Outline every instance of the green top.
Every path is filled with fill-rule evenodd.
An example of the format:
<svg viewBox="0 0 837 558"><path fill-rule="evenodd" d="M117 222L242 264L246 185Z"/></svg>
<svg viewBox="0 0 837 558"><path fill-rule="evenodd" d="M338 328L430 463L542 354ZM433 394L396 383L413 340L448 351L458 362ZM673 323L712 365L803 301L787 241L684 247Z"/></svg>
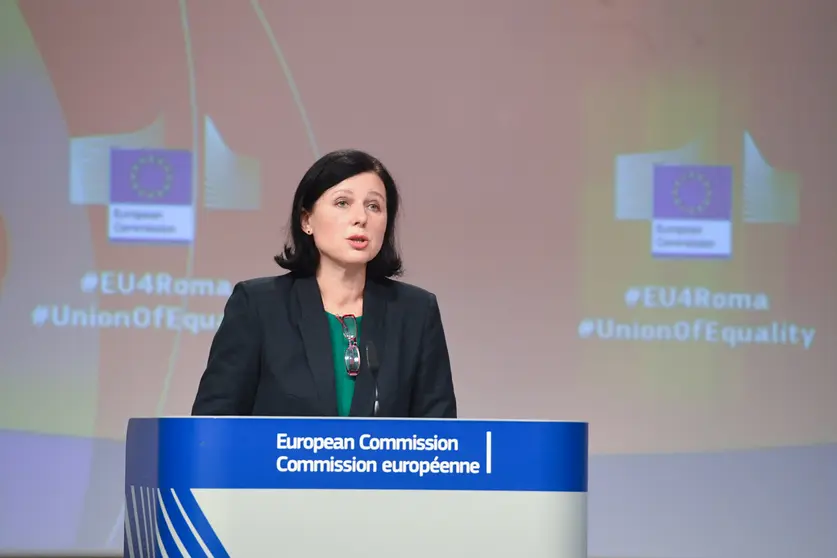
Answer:
<svg viewBox="0 0 837 558"><path fill-rule="evenodd" d="M348 341L343 333L343 327L337 317L330 313L327 313L328 317L335 374L335 381L338 416L348 416L350 410L354 392L355 384L355 378L349 377L345 364L345 353L348 347ZM358 339L360 336L362 317L357 317Z"/></svg>

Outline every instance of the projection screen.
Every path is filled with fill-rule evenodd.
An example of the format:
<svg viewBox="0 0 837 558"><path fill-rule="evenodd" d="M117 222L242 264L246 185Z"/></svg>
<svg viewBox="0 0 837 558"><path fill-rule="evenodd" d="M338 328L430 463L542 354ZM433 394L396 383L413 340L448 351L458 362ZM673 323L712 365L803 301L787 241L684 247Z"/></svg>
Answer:
<svg viewBox="0 0 837 558"><path fill-rule="evenodd" d="M0 2L0 126L3 185L0 193L0 551L121 551L124 438L128 417L188 414L211 340L234 282L283 272L271 260L283 243L293 190L310 163L332 148L357 147L381 157L399 183L405 200L399 239L409 280L437 294L451 351L461 417L586 420L591 426L590 554L601 557L837 557L837 404L837 297L837 223L833 163L837 142L834 4L826 0L655 1L439 0L400 3L382 0L222 2L155 0L135 2L21 0Z"/></svg>

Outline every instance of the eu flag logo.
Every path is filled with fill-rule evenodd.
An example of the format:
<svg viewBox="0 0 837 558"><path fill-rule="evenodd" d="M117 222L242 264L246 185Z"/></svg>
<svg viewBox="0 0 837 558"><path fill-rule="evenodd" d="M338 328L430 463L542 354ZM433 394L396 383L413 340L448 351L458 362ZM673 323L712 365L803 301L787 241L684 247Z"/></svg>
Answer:
<svg viewBox="0 0 837 558"><path fill-rule="evenodd" d="M109 208L109 238L114 241L170 243L188 243L193 241L195 220L193 198L192 153L186 150L152 149L112 149L110 165L111 172Z"/></svg>
<svg viewBox="0 0 837 558"><path fill-rule="evenodd" d="M191 152L184 150L152 149L154 150L113 150L111 156L111 169L113 178L111 182L111 203L160 203L168 205L187 205L192 203L192 193Z"/></svg>
<svg viewBox="0 0 837 558"><path fill-rule="evenodd" d="M652 230L652 252L655 257L670 258L729 258L732 254L732 215L733 175L731 166L683 165L662 165L654 167L654 180Z"/></svg>

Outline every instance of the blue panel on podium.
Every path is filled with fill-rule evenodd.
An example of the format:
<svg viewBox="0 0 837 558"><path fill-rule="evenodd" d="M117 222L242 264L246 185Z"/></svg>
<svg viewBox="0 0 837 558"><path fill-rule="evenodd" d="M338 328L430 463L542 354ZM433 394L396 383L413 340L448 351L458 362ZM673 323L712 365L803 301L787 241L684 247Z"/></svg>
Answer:
<svg viewBox="0 0 837 558"><path fill-rule="evenodd" d="M458 552L486 552L467 542L469 529L491 530L512 531L506 524L519 522L518 532L546 519L543 556L575 556L586 540L587 426L584 422L232 417L133 419L129 422L126 450L126 556L139 556L156 548L171 556L257 556L261 552L285 554L279 549L263 547L280 539L286 551L311 553L337 550L307 531L313 516L326 535L362 527L374 510L388 509L389 534L403 530L400 541L412 531L434 530L451 542L451 556ZM549 519L567 522L573 532L559 543L550 532ZM388 549L386 554L421 555L413 542L407 550ZM526 537L533 557L542 555L530 532ZM483 509L510 504L518 509L488 513ZM540 512L530 518L519 506ZM438 513L449 517L436 526ZM568 552L555 554L555 543ZM333 525L325 518L334 512ZM489 549L500 551L496 541ZM446 556L437 549L434 556Z"/></svg>

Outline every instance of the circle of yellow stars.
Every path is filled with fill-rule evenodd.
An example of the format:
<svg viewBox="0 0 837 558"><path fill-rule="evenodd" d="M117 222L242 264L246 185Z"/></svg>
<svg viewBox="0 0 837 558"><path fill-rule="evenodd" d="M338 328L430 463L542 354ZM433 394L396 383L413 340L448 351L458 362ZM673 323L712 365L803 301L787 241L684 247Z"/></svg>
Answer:
<svg viewBox="0 0 837 558"><path fill-rule="evenodd" d="M157 155L144 155L137 160L131 168L130 174L130 178L132 189L141 197L151 200L159 199L163 197L171 190L173 179L173 171L171 166L165 158ZM164 179L162 184L153 188L149 188L140 183L140 173L142 168L149 165L158 167L162 169L164 173Z"/></svg>
<svg viewBox="0 0 837 558"><path fill-rule="evenodd" d="M693 170L687 172L676 180L672 188L672 195L676 206L685 212L693 215L702 213L710 206L712 197L712 191L710 182L702 173ZM683 186L688 183L694 183L697 182L702 186L703 192L703 198L696 204L691 205L684 203L680 195L680 191Z"/></svg>

